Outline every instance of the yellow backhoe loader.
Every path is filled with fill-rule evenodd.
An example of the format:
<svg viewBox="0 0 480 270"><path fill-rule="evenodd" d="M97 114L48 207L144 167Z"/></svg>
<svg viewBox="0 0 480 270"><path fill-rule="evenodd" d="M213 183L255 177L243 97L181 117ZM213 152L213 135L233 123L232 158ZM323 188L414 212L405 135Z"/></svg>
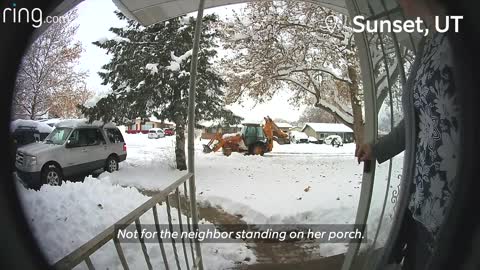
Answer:
<svg viewBox="0 0 480 270"><path fill-rule="evenodd" d="M263 126L259 124L249 123L244 123L240 133L232 134L222 134L221 132L217 132L215 136L208 143L203 145L203 150L205 153L216 152L221 149L224 155L229 156L233 152L243 152L249 155L262 155L273 150L273 141L277 138L287 138L288 134L279 129L272 119L268 116L264 118L265 122Z"/></svg>

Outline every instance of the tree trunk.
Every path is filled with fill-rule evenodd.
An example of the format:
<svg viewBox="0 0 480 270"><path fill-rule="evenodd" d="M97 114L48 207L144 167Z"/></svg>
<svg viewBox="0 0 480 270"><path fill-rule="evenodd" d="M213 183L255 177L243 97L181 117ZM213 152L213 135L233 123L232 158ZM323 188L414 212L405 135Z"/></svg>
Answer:
<svg viewBox="0 0 480 270"><path fill-rule="evenodd" d="M358 75L356 70L353 66L348 66L348 74L352 84L349 84L350 95L352 110L353 117L354 121L353 126L355 141L358 143L364 143L364 125L362 109L362 103L359 96L360 92L358 81Z"/></svg>
<svg viewBox="0 0 480 270"><path fill-rule="evenodd" d="M29 116L31 120L35 120L36 108L37 97L38 96L34 95L33 100L33 102L31 106L31 112Z"/></svg>
<svg viewBox="0 0 480 270"><path fill-rule="evenodd" d="M181 115L177 115L175 120L176 128L175 134L176 138L175 152L176 160L176 165L178 170L187 170L186 158L185 147L185 122Z"/></svg>

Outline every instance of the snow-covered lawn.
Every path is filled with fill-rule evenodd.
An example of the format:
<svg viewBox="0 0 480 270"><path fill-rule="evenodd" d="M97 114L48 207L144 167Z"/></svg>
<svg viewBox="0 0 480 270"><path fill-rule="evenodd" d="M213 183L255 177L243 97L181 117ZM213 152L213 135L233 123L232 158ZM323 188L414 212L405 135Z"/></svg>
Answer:
<svg viewBox="0 0 480 270"><path fill-rule="evenodd" d="M220 153L202 153L202 141L196 140L196 179L198 199L202 207L212 206L220 208L250 224L306 224L354 224L362 178L362 165L358 165L354 157L355 144L347 144L338 148L327 145L305 144L275 145L273 151L263 156L246 156L234 152L229 158ZM137 207L148 198L137 190L160 191L186 172L175 171L174 154L174 136L149 140L145 134L124 134L128 151L127 160L120 164L120 170L113 173L102 173L98 180L90 177L83 183L67 183L59 187L44 186L38 191L26 190L19 185L19 189L33 229L52 263L64 256ZM224 269L248 258L251 264L255 262L255 254L244 244L203 244L206 269ZM319 248L321 255L328 256L346 251L346 244L329 244ZM375 188L378 195L373 197L373 203L380 205L384 198L385 181L379 181ZM384 165L376 169L380 179L385 179L388 171ZM105 256L96 259L106 266L114 264ZM381 207L371 211L372 220L380 215ZM126 259L136 263L143 262L143 255L139 254L141 260L136 260L133 255ZM160 251L153 246L148 249L155 254ZM396 187L397 181L390 184ZM140 250L137 245L135 253ZM146 220L148 224L154 220Z"/></svg>

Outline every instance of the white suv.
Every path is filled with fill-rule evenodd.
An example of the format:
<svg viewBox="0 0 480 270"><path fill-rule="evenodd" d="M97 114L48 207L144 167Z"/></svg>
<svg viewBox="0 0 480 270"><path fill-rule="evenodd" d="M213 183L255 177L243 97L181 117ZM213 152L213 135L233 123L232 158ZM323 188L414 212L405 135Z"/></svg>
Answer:
<svg viewBox="0 0 480 270"><path fill-rule="evenodd" d="M16 155L16 164L17 174L22 181L29 187L37 188L44 184L57 185L61 185L63 179L73 179L86 176L102 168L106 171L111 172L118 170L118 163L125 160L127 155L126 145L123 136L119 130L114 124L95 121L91 124L84 120L66 120L56 124L54 130L47 136L43 142L30 144L19 148Z"/></svg>
<svg viewBox="0 0 480 270"><path fill-rule="evenodd" d="M150 139L156 139L165 137L164 131L162 129L158 128L153 128L149 130L148 137Z"/></svg>

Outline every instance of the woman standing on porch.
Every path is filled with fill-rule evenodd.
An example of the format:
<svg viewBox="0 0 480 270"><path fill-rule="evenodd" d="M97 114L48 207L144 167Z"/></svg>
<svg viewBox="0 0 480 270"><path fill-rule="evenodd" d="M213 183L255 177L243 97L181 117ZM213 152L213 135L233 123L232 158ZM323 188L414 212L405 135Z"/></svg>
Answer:
<svg viewBox="0 0 480 270"><path fill-rule="evenodd" d="M428 26L431 34L422 42L407 82L403 89L403 104L405 116L401 122L392 132L375 143L362 145L357 148L356 155L361 162L375 158L380 164L405 150L402 191L409 193L399 201L399 211L396 216L402 221L397 233L389 262L399 265L403 259L402 269L429 269L432 256L442 229L443 222L448 212L457 181L458 157L460 153L461 116L457 98L457 91L453 76L452 52L447 34L436 32L433 26L433 16L445 14L441 6L432 0L401 0L400 4L408 17L421 17Z"/></svg>

